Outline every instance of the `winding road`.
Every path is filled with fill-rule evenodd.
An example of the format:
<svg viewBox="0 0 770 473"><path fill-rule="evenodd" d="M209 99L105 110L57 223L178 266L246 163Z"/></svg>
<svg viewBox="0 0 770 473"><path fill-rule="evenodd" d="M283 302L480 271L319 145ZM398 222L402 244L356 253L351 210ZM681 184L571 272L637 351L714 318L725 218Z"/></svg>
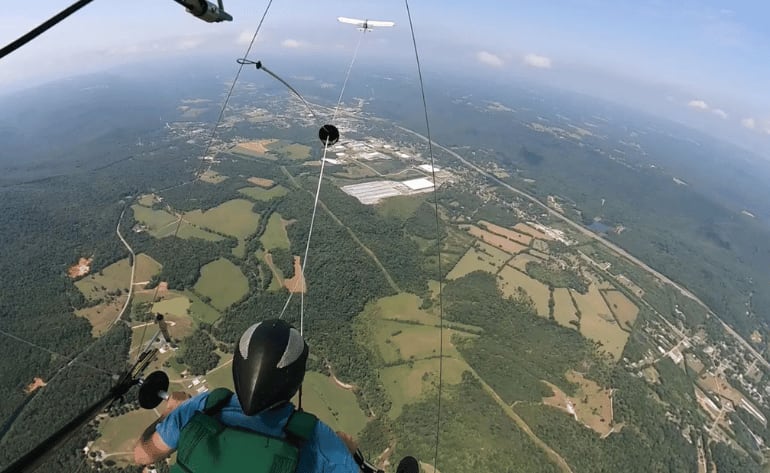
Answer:
<svg viewBox="0 0 770 473"><path fill-rule="evenodd" d="M121 318L130 304L133 293L136 264L136 257L132 248L124 238L120 232L120 226L126 210L124 208L119 218L116 228L116 234L127 249L131 256L131 275L128 295L122 308L110 325L110 328L116 324Z"/></svg>

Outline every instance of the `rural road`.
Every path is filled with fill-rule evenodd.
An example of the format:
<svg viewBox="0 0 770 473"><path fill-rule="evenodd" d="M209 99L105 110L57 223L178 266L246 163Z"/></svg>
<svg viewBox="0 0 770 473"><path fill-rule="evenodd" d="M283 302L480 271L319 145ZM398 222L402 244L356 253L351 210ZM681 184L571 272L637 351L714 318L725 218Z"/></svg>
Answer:
<svg viewBox="0 0 770 473"><path fill-rule="evenodd" d="M691 299L701 306L721 323L725 330L744 346L755 358L768 368L770 368L770 363L758 352L739 334L714 313L708 306L689 290L651 267L619 246L604 238L549 207L531 195L514 187L467 160L457 153L431 139L432 145L446 152L470 168L480 173L500 185L540 207L554 217L562 221L585 236L591 238L640 267L661 281L669 284L678 290L683 295ZM399 129L415 136L427 142L427 137L410 129L395 125Z"/></svg>
<svg viewBox="0 0 770 473"><path fill-rule="evenodd" d="M133 293L136 264L136 257L132 248L120 233L120 226L125 213L125 208L124 208L117 223L116 230L117 235L129 252L131 256L131 274L128 295L125 304L110 325L110 328L118 322L130 304Z"/></svg>

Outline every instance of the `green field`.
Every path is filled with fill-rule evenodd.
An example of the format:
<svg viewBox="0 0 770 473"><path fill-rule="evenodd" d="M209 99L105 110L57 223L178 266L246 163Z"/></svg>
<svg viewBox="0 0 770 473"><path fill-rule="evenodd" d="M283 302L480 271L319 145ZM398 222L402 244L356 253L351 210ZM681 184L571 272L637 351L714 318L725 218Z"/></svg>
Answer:
<svg viewBox="0 0 770 473"><path fill-rule="evenodd" d="M161 301L154 303L151 310L155 313L165 314L170 314L178 316L187 316L191 303L187 297L179 295L170 296L170 297Z"/></svg>
<svg viewBox="0 0 770 473"><path fill-rule="evenodd" d="M208 323L213 323L221 317L221 313L211 306L205 303L196 295L190 291L185 291L184 293L186 297L188 297L191 303L189 309L190 315L195 319L201 322Z"/></svg>
<svg viewBox="0 0 770 473"><path fill-rule="evenodd" d="M154 232L156 232L176 222L176 217L163 210L154 210L150 208L135 204L131 206L133 211L135 220L147 226L149 232L154 236L156 236Z"/></svg>
<svg viewBox="0 0 770 473"><path fill-rule="evenodd" d="M420 360L413 363L411 367L405 364L383 368L380 372L380 377L392 401L392 407L388 414L390 418L395 419L400 415L404 405L417 401L423 396L434 395L438 380L439 358ZM462 372L469 369L466 363L455 358L445 357L443 361L443 371L442 382L446 384L460 384Z"/></svg>
<svg viewBox="0 0 770 473"><path fill-rule="evenodd" d="M144 194L138 199L138 203L143 206L147 207L151 207L154 203L155 202L155 198L154 194Z"/></svg>
<svg viewBox="0 0 770 473"><path fill-rule="evenodd" d="M411 217L415 213L417 209L425 200L424 196L414 195L416 196L394 196L383 200L375 206L376 209L381 216L397 218L401 220L406 220Z"/></svg>
<svg viewBox="0 0 770 473"><path fill-rule="evenodd" d="M335 384L331 377L315 372L308 372L305 377L303 388L302 407L317 416L334 430L341 430L355 436L361 431L368 421L368 419L358 406L355 394L351 391L341 388Z"/></svg>
<svg viewBox="0 0 770 473"><path fill-rule="evenodd" d="M438 316L432 314L419 308L422 302L419 296L407 293L401 293L396 295L380 298L375 304L378 316L384 319L391 319L411 321L417 322L428 325L437 325L440 321Z"/></svg>
<svg viewBox="0 0 770 473"><path fill-rule="evenodd" d="M289 239L280 214L274 212L270 217L264 233L260 238L264 248L268 251L277 248L289 249L290 245Z"/></svg>
<svg viewBox="0 0 770 473"><path fill-rule="evenodd" d="M289 190L279 185L277 185L269 189L265 189L260 187L247 187L239 189L239 192L253 199L261 201L268 201L274 198L283 196L287 194Z"/></svg>
<svg viewBox="0 0 770 473"><path fill-rule="evenodd" d="M461 357L451 342L452 335L460 335L474 337L445 327L443 331L438 327L384 320L376 321L376 331L375 335L380 353L387 365L399 361L418 360L431 357L438 356L440 349L441 339L443 339L443 348L445 356Z"/></svg>
<svg viewBox="0 0 770 473"><path fill-rule="evenodd" d="M162 268L162 265L152 258L144 253L141 253L136 256L135 266L136 264L134 279L135 282L141 282L150 280L155 274L159 273Z"/></svg>
<svg viewBox="0 0 770 473"><path fill-rule="evenodd" d="M260 216L252 211L253 204L249 201L244 199L234 199L206 211L198 210L186 213L184 218L195 225L204 229L208 229L238 238L240 246L234 250L235 255L243 258L245 249L244 239L255 232L259 223Z"/></svg>
<svg viewBox="0 0 770 473"><path fill-rule="evenodd" d="M232 371L232 364L227 362L232 359L232 355L223 355L223 356L218 367L206 374L205 379L210 389L214 389L220 387L225 387L229 389L234 390Z"/></svg>
<svg viewBox="0 0 770 473"><path fill-rule="evenodd" d="M106 417L102 419L99 428L103 435L95 441L93 448L99 450L103 450L108 453L115 454L121 453L121 459L132 459L133 455L133 448L136 440L146 427L156 420L158 416L151 410L139 409L117 417ZM110 458L118 461L118 455Z"/></svg>
<svg viewBox="0 0 770 473"><path fill-rule="evenodd" d="M549 316L549 305L550 292L548 287L542 283L530 277L526 274L509 266L505 266L499 274L498 283L501 290L506 297L512 296L516 297L518 289L522 288L533 301L537 310L538 315L545 317Z"/></svg>
<svg viewBox="0 0 770 473"><path fill-rule="evenodd" d="M483 243L479 249L471 247L452 269L447 276L448 280L456 279L478 270L484 271L495 274L505 263L505 259L501 258L500 255L507 255L506 253L498 250L493 255L482 250L490 246Z"/></svg>
<svg viewBox="0 0 770 473"><path fill-rule="evenodd" d="M293 160L307 160L310 156L311 148L305 145L294 143L288 143L280 141L279 142L268 145L268 149L272 152L282 157L286 157Z"/></svg>
<svg viewBox="0 0 770 473"><path fill-rule="evenodd" d="M216 308L220 310L224 310L232 304L242 298L248 291L248 281L239 268L227 259L220 258L206 265L201 268L201 275L194 287L197 292L211 299L211 304Z"/></svg>
<svg viewBox="0 0 770 473"><path fill-rule="evenodd" d="M197 238L209 241L218 241L224 239L219 235L215 234L189 224L184 221L179 228L177 235L180 238L184 239ZM162 232L159 232L158 238L160 238L173 235L176 230L176 225L172 225Z"/></svg>
<svg viewBox="0 0 770 473"><path fill-rule="evenodd" d="M82 279L75 282L75 286L81 291L86 298L90 300L105 299L108 291L120 290L126 292L130 283L131 270L127 258L125 258L108 266L101 271L86 276Z"/></svg>

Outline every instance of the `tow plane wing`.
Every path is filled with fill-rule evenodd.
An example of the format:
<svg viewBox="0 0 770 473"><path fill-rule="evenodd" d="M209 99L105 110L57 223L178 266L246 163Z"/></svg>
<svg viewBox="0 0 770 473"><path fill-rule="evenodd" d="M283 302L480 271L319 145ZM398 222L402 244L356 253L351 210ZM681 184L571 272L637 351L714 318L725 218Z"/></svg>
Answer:
<svg viewBox="0 0 770 473"><path fill-rule="evenodd" d="M343 17L338 17L338 21L345 24L350 24L356 26L361 30L366 31L370 31L374 28L387 27L392 27L396 24L391 21L365 20Z"/></svg>

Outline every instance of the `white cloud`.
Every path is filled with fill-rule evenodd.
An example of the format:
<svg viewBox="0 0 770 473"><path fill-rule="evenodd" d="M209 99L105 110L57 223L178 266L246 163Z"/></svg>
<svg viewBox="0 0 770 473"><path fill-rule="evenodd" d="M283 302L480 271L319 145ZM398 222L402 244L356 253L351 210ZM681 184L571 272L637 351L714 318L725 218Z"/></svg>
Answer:
<svg viewBox="0 0 770 473"><path fill-rule="evenodd" d="M299 48L301 47L305 44L297 40L291 39L286 39L281 42L281 46L285 47L286 48Z"/></svg>
<svg viewBox="0 0 770 473"><path fill-rule="evenodd" d="M695 99L697 100L691 100L688 104L688 106L695 109L704 110L708 110L709 106L705 101Z"/></svg>
<svg viewBox="0 0 770 473"><path fill-rule="evenodd" d="M728 117L728 115L724 110L716 108L712 110L712 114L713 113L723 119L727 119Z"/></svg>
<svg viewBox="0 0 770 473"><path fill-rule="evenodd" d="M498 56L492 53L485 51L479 51L476 55L477 60L483 64L494 67L502 67L504 64L503 60Z"/></svg>
<svg viewBox="0 0 770 473"><path fill-rule="evenodd" d="M552 62L550 58L545 56L538 55L533 53L531 53L524 56L523 60L526 65L537 68L541 68L548 69L552 67Z"/></svg>
<svg viewBox="0 0 770 473"><path fill-rule="evenodd" d="M743 118L741 121L741 125L746 128L752 130L756 129L756 122L754 118L748 117L750 118Z"/></svg>
<svg viewBox="0 0 770 473"><path fill-rule="evenodd" d="M250 42L253 36L253 31L246 31L246 30L241 32L238 36L236 40L236 44L243 45L248 45Z"/></svg>

